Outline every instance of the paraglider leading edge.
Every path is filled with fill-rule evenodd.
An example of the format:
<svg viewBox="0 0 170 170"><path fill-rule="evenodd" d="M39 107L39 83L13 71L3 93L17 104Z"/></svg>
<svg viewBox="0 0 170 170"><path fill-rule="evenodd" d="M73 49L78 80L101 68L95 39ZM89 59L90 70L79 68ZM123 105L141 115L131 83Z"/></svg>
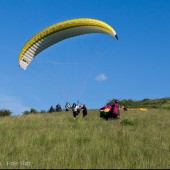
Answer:
<svg viewBox="0 0 170 170"><path fill-rule="evenodd" d="M54 24L40 31L29 39L25 44L22 49L20 53L18 58L19 64L19 66L25 70L30 63L36 55L40 53L42 51L58 42L71 37L78 36L83 34L96 33L101 33L108 34L115 37L118 41L118 37L115 31L111 26L104 22L99 20L88 18L77 18L79 19L74 19L68 20Z"/></svg>

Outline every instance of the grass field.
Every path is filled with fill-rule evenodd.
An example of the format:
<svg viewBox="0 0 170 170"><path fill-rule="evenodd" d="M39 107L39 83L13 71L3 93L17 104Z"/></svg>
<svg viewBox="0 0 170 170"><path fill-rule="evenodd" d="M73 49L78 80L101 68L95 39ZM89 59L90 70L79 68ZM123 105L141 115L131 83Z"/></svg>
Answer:
<svg viewBox="0 0 170 170"><path fill-rule="evenodd" d="M113 169L126 168L135 169L139 168L146 169L170 169L170 111L157 109L152 109L147 112L136 110L121 111L121 116L120 120L111 120L107 121L99 117L99 110L88 110L88 116L84 119L81 112L75 121L71 112L59 112L39 114L33 114L22 116L4 117L0 117L0 168L3 169L71 169Z"/></svg>

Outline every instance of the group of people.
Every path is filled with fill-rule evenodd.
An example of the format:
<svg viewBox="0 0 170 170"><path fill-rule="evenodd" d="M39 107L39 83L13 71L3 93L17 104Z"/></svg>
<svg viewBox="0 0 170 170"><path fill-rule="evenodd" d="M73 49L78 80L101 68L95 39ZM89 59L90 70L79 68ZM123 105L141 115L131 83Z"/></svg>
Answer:
<svg viewBox="0 0 170 170"><path fill-rule="evenodd" d="M77 105L79 104L73 103L72 108L69 102L66 102L65 106L65 110L66 112L72 110L74 119L76 119L76 118L79 114L81 110L83 114L83 117L87 116L87 109L85 103L83 106L79 105L81 106ZM56 109L53 108L53 106L51 106L49 111L51 112L51 113L55 111L59 112L63 110L62 109L60 105L58 103L56 106Z"/></svg>
<svg viewBox="0 0 170 170"><path fill-rule="evenodd" d="M100 117L106 118L104 119L108 120L110 118L119 119L120 117L120 112L119 107L120 109L119 102L120 101L116 100L115 101L112 105L106 106L102 108L101 108L100 112L101 110ZM74 102L72 106L71 106L69 102L66 102L65 107L65 111L68 112L66 111L71 111L72 109L73 117L75 120L76 118L82 110L83 116L84 117L88 116L87 115L87 110L86 105L85 103L82 107L82 105L79 105L75 103ZM56 105L56 109L55 111L52 105L50 108L50 112L59 111L57 112L62 111L62 109L60 105L58 104ZM128 109L124 107L123 109L126 111ZM109 109L109 111L103 111L104 108L105 110Z"/></svg>
<svg viewBox="0 0 170 170"><path fill-rule="evenodd" d="M59 112L63 110L62 109L59 103L58 105L57 103L56 108L55 110L53 107L54 106L51 106L49 111L51 112L51 113L55 111Z"/></svg>
<svg viewBox="0 0 170 170"><path fill-rule="evenodd" d="M85 103L82 107L77 105L75 104L77 103L73 103L72 108L73 116L75 120L76 118L79 114L82 109L83 115L83 117L87 116L87 109Z"/></svg>

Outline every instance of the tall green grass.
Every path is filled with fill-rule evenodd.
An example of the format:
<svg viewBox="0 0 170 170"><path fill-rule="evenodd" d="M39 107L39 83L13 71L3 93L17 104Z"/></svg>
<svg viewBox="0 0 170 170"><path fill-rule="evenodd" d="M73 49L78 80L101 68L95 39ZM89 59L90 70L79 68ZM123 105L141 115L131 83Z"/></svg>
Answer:
<svg viewBox="0 0 170 170"><path fill-rule="evenodd" d="M155 109L147 112L136 110L121 111L121 116L120 120L111 120L107 121L99 117L99 111L95 110L89 110L87 117L83 118L81 112L75 121L73 118L72 112L62 112L38 114L32 114L24 116L6 117L0 117L0 169L51 169L56 168L63 169L99 169L128 168L157 169L159 168L170 169L170 113L166 110L159 110Z"/></svg>

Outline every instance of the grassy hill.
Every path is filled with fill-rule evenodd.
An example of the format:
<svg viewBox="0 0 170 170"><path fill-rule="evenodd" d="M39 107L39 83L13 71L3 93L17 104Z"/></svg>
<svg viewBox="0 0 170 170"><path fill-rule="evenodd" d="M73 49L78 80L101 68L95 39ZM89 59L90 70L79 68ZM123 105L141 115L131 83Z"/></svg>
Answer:
<svg viewBox="0 0 170 170"><path fill-rule="evenodd" d="M170 169L170 117L169 110L161 109L148 109L147 112L136 110L121 111L121 116L120 120L111 120L107 121L99 117L99 110L88 110L88 116L84 119L81 112L75 121L71 112L62 112L31 114L19 116L0 117L0 169L51 169L55 168L64 169L114 169L123 168L134 169L138 168L155 169L159 168L164 169Z"/></svg>

